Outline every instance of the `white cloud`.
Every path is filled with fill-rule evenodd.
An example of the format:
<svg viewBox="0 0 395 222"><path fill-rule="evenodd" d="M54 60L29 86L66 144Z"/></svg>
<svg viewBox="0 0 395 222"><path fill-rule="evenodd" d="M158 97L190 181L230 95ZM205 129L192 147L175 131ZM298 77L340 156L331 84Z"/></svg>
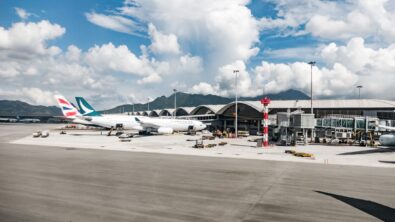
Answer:
<svg viewBox="0 0 395 222"><path fill-rule="evenodd" d="M142 29L137 23L130 19L121 16L115 15L106 15L94 12L89 12L91 13L85 13L86 18L92 23L99 26L115 31L130 34L137 35L141 35L139 34L142 30Z"/></svg>
<svg viewBox="0 0 395 222"><path fill-rule="evenodd" d="M56 103L53 98L54 92L38 89L40 88L28 87L24 87L20 89L14 89L9 91L5 91L1 89L0 90L0 98L4 98L10 100L22 100L34 105L55 105Z"/></svg>
<svg viewBox="0 0 395 222"><path fill-rule="evenodd" d="M33 104L42 105L55 105L55 101L53 99L54 93L49 91L42 90L38 88L22 88L21 91L22 95L29 100L32 101Z"/></svg>
<svg viewBox="0 0 395 222"><path fill-rule="evenodd" d="M314 60L314 58L317 58L317 52L318 54L320 48L314 47L292 47L294 48L274 49L275 50L270 49L264 50L262 58L267 60L268 59L287 59L300 60L304 60L308 61L310 60Z"/></svg>
<svg viewBox="0 0 395 222"><path fill-rule="evenodd" d="M233 63L223 66L218 69L214 84L210 84L206 82L201 82L193 86L191 92L196 93L208 94L212 94L224 96L234 96L236 91L235 92L236 86L236 73L233 71L238 70L237 77L237 86L238 96L252 96L256 94L256 92L251 90L252 88L252 83L250 75L246 69L245 62L238 60Z"/></svg>
<svg viewBox="0 0 395 222"><path fill-rule="evenodd" d="M137 81L138 84L145 84L156 83L161 82L162 79L158 74L154 73L149 75L148 76L143 78L143 79Z"/></svg>
<svg viewBox="0 0 395 222"><path fill-rule="evenodd" d="M46 45L46 41L51 40L57 38L61 36L65 33L66 29L57 24L53 24L46 20L44 20L37 23L33 23L31 22L27 23L21 22L15 23L7 30L0 26L0 49L5 50L9 50L9 53L22 54L28 57L31 53L38 54L50 54L54 55L59 53L61 51L57 46L47 47Z"/></svg>
<svg viewBox="0 0 395 222"><path fill-rule="evenodd" d="M390 92L393 91L393 87L395 84L394 72L395 68L395 44L392 44L384 48L375 49L365 46L363 38L353 38L345 46L338 46L334 43L330 44L321 51L322 58L326 61L327 65L331 65L335 63L342 63L351 71L358 75L358 84L362 84L364 86L363 93L371 97L375 97L379 98L383 97L388 98L395 98Z"/></svg>
<svg viewBox="0 0 395 222"><path fill-rule="evenodd" d="M356 85L363 85L362 96L366 98L378 98L395 99L394 95L391 93L395 84L395 80L393 72L395 69L395 43L385 48L374 49L365 45L363 38L353 38L344 45L339 45L331 43L322 48L318 55L323 64L313 68L313 89L314 95L323 98L346 98L355 97L355 89ZM265 61L250 70L247 69L242 61L238 61L231 64L219 68L215 83L201 82L193 86L191 92L209 94L207 93L228 96L233 96L235 87L235 77L233 71L236 69L240 70L238 87L240 96L254 96L259 94L263 91L266 93L276 93L290 89L300 90L310 95L310 66L304 62L282 63L272 63Z"/></svg>
<svg viewBox="0 0 395 222"><path fill-rule="evenodd" d="M348 14L348 16L343 20L332 19L327 16L317 15L313 16L306 25L306 31L310 32L313 36L317 36L326 39L348 39L354 36L367 36L374 31L374 26L372 27L372 22L370 18L359 11L353 11Z"/></svg>
<svg viewBox="0 0 395 222"><path fill-rule="evenodd" d="M236 61L237 62L220 67L218 74L216 77L216 81L219 85L220 90L220 95L231 96L235 95L236 73L233 72L238 69L237 80L238 96L249 96L255 93L251 91L251 79L244 62L240 60Z"/></svg>
<svg viewBox="0 0 395 222"><path fill-rule="evenodd" d="M28 17L32 15L32 14L26 11L25 9L21 8L15 7L15 11L16 13L20 18L24 20L28 18Z"/></svg>
<svg viewBox="0 0 395 222"><path fill-rule="evenodd" d="M303 29L302 25L307 23L314 15L318 14L324 16L338 16L343 14L351 7L345 2L325 1L317 0L319 1L303 0L298 1L290 0L280 0L271 2L275 4L277 13L277 18L264 17L260 19L259 24L260 29L264 31L273 30L278 30L280 35L296 35L307 34Z"/></svg>
<svg viewBox="0 0 395 222"><path fill-rule="evenodd" d="M249 1L245 0L237 0L233 1L225 0L210 1L212 0L195 1L191 0L181 1L176 0L164 1L151 0L149 1L137 0L130 2L126 2L119 12L126 16L130 16L138 20L153 24L157 30L163 33L170 33L176 36L180 45L181 49L186 51L195 56L198 56L204 59L204 65L207 72L217 71L218 67L240 60L246 61L258 53L259 49L255 45L259 40L258 22L247 7ZM208 74L206 78L212 78Z"/></svg>
<svg viewBox="0 0 395 222"><path fill-rule="evenodd" d="M211 85L211 84L205 82L201 82L193 86L191 92L194 93L206 95L211 94L215 95L218 94L219 89L218 88L218 84L217 87Z"/></svg>
<svg viewBox="0 0 395 222"><path fill-rule="evenodd" d="M93 93L105 96L109 94L117 95L133 91L139 96L145 96L147 91L156 92L156 87L144 87L145 84L154 84L162 81L162 76L176 75L191 68L200 71L200 58L187 55L180 55L170 62L157 60L144 53L139 57L129 50L127 46L123 45L116 46L111 43L94 46L85 51L71 44L64 53L57 46L49 45L48 41L61 37L65 31L64 27L45 21L35 23L15 23L9 28L0 27L0 72L2 93L0 97L5 98L16 98L31 102L44 101L40 100L33 100L20 90L16 93L15 88L26 88L23 92L27 92L31 89L44 89L49 92L57 91L67 94L64 96L88 95ZM102 105L117 104L117 100L112 100ZM26 37L23 41L17 42L16 39ZM36 95L38 94L38 90L30 90ZM113 99L119 96L112 96Z"/></svg>
<svg viewBox="0 0 395 222"><path fill-rule="evenodd" d="M20 74L20 70L19 72L20 67L18 63L14 61L0 61L0 77L5 78L15 77L16 76Z"/></svg>
<svg viewBox="0 0 395 222"><path fill-rule="evenodd" d="M183 83L194 84L203 78L207 81L215 81L222 82L226 81L225 75L217 77L211 73L220 73L219 68L240 60L245 67L245 63L259 52L259 48L255 46L259 41L259 31L258 22L246 5L250 2L246 0L238 0L234 1L222 0L213 2L208 0L200 1L180 1L174 0L165 2L153 0L147 1L139 0L135 1L125 1L124 6L106 16L122 16L148 26L148 35L151 41L151 45L142 47L142 55L140 59L144 58L151 63L152 72L142 72L143 79L137 80L140 84L164 81L163 84L172 84L175 78ZM149 59L149 52L153 53L153 57ZM243 85L247 82L241 78ZM160 71L158 67L163 67Z"/></svg>
<svg viewBox="0 0 395 222"><path fill-rule="evenodd" d="M150 36L152 40L152 44L148 47L152 50L151 51L157 54L178 54L182 51L180 51L180 47L178 43L177 37L173 34L166 35L158 31L155 26L151 23L148 26L148 31Z"/></svg>
<svg viewBox="0 0 395 222"><path fill-rule="evenodd" d="M331 43L324 48L321 53L321 56L325 62L329 65L336 63L342 63L346 65L351 71L356 72L360 72L370 61L374 61L377 54L374 50L370 48L366 48L364 44L364 40L361 38L353 38L348 42L346 46L342 46L338 47L335 43Z"/></svg>
<svg viewBox="0 0 395 222"><path fill-rule="evenodd" d="M256 67L253 71L255 75L255 86L262 91L262 90L266 93L276 93L290 89L297 89L309 94L310 90L310 66L306 63L297 62L290 64L275 64L266 62L262 62L262 64ZM325 68L320 69L315 66L313 70L313 92L315 96L327 97L334 96L345 96L350 95L357 80L357 76L342 65L336 62L331 69Z"/></svg>
<svg viewBox="0 0 395 222"><path fill-rule="evenodd" d="M333 42L321 49L320 60L325 63L325 67L320 68L314 67L313 74L314 94L323 97L355 97L355 86L360 84L363 85L362 95L366 98L380 98L395 99L394 95L387 92L392 92L395 81L393 70L395 70L395 43L383 48L375 49L365 46L363 38L353 38L345 45L338 45ZM309 67L306 63L276 64L265 62L264 61L252 71L256 75L254 83L259 84L261 89L264 88L266 92L277 92L289 89L299 89L309 94L310 71Z"/></svg>
<svg viewBox="0 0 395 222"><path fill-rule="evenodd" d="M81 58L82 51L78 47L74 45L70 45L70 47L69 45L65 56L67 60L75 62L78 62Z"/></svg>
<svg viewBox="0 0 395 222"><path fill-rule="evenodd" d="M95 46L89 49L85 55L85 59L88 64L94 69L101 72L119 72L140 76L144 78L138 81L139 84L152 83L156 83L161 81L161 75L168 73L168 64L165 62L158 62L154 60L150 60L144 57L139 58L133 53L129 50L127 46L123 45L116 47L112 43L108 43L101 46Z"/></svg>
<svg viewBox="0 0 395 222"><path fill-rule="evenodd" d="M306 0L302 1L283 0L279 1L275 1L278 18L261 18L260 25L261 30L268 30L279 29L281 34L292 35L311 34L316 37L331 40L342 40L346 41L350 38L355 37L373 38L376 42L380 43L383 41L390 43L395 40L395 31L393 28L395 25L395 2L386 0L370 1L363 0L345 1L312 1Z"/></svg>

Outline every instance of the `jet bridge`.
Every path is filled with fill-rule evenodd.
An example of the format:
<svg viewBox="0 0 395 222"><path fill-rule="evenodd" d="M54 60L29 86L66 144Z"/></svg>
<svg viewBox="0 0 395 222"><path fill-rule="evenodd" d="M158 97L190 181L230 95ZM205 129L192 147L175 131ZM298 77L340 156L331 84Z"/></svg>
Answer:
<svg viewBox="0 0 395 222"><path fill-rule="evenodd" d="M345 143L349 142L351 140L359 141L360 142L370 140L374 140L374 137L376 129L376 125L379 119L375 117L367 117L353 116L355 117L347 116L327 116L316 120L316 132L317 142L319 142L319 138L329 139L332 141L337 141Z"/></svg>

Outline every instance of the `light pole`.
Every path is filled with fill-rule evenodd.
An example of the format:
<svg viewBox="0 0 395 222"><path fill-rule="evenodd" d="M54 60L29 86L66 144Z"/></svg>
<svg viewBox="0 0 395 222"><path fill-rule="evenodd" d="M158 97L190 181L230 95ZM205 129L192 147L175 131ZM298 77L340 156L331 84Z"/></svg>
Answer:
<svg viewBox="0 0 395 222"><path fill-rule="evenodd" d="M310 88L311 104L311 114L313 114L313 73L312 75L313 71L313 67L316 63L315 61L311 61L308 63L311 67L311 81Z"/></svg>
<svg viewBox="0 0 395 222"><path fill-rule="evenodd" d="M176 118L176 111L177 107L176 102L176 97L177 89L173 89L174 93L174 108L175 106L173 118Z"/></svg>
<svg viewBox="0 0 395 222"><path fill-rule="evenodd" d="M237 88L238 82L238 76L239 70L233 70L233 71L235 74L235 135L237 139L238 135L238 106L237 102L238 103L237 99L238 95L238 86Z"/></svg>
<svg viewBox="0 0 395 222"><path fill-rule="evenodd" d="M360 101L360 96L361 88L363 88L363 86L362 85L358 85L357 87L359 92L359 97L358 97Z"/></svg>
<svg viewBox="0 0 395 222"><path fill-rule="evenodd" d="M148 111L151 109L149 108L150 102L150 98L148 96L148 104L147 102L148 107Z"/></svg>
<svg viewBox="0 0 395 222"><path fill-rule="evenodd" d="M134 99L131 100L132 106L132 115L136 115L133 113L135 112L134 107Z"/></svg>

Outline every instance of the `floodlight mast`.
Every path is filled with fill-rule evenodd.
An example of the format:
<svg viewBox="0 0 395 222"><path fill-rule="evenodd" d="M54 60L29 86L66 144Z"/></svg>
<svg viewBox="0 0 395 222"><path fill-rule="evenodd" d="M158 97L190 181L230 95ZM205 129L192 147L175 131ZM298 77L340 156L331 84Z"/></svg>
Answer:
<svg viewBox="0 0 395 222"><path fill-rule="evenodd" d="M235 73L235 136L237 139L238 135L238 86L237 88L238 82L238 76L239 70L233 70L233 73Z"/></svg>
<svg viewBox="0 0 395 222"><path fill-rule="evenodd" d="M311 74L310 72L311 76L310 88L311 106L311 114L313 114L313 67L316 63L315 61L311 61L308 63L311 67Z"/></svg>
<svg viewBox="0 0 395 222"><path fill-rule="evenodd" d="M361 88L363 88L363 86L362 85L358 85L357 88L358 88L359 94L358 98L360 101L361 97L360 98L361 95Z"/></svg>
<svg viewBox="0 0 395 222"><path fill-rule="evenodd" d="M176 104L177 101L176 98L177 93L177 89L173 89L174 93L174 109L173 118L176 118L177 102Z"/></svg>

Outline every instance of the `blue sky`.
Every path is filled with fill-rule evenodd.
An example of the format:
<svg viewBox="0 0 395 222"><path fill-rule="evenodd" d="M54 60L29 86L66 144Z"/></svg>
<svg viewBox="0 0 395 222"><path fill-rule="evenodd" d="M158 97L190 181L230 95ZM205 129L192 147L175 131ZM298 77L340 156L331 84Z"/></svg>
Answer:
<svg viewBox="0 0 395 222"><path fill-rule="evenodd" d="M122 1L96 1L92 0L80 1L76 0L64 1L54 1L42 0L28 1L20 0L14 1L6 0L1 2L0 15L0 25L4 27L9 27L12 23L20 21L19 17L15 12L15 7L23 8L27 11L35 15L29 17L29 21L36 22L45 19L62 26L66 28L67 34L52 42L56 44L64 50L70 45L73 44L85 50L96 44L100 45L105 43L112 42L115 44L124 44L137 53L141 44L148 44L149 40L146 38L142 38L101 28L87 21L84 13L92 11L105 12L122 5Z"/></svg>
<svg viewBox="0 0 395 222"><path fill-rule="evenodd" d="M14 1L2 0L0 4L0 74L2 81L0 98L19 99L34 103L52 104L51 94L63 93L67 97L84 96L91 100L102 109L123 102L145 102L148 97L154 98L161 95L169 95L174 87L184 92L234 96L234 69L240 70L239 88L241 96L256 96L258 92L275 93L294 88L309 93L309 66L305 63L312 60L317 61L314 80L316 85L315 94L321 98L353 98L356 85L361 84L365 86L362 93L365 97L395 99L380 91L391 90L393 82L388 82L394 62L392 43L395 39L394 24L395 7L393 1L328 1L257 0L177 1L141 0L107 1L90 0L82 1Z"/></svg>

